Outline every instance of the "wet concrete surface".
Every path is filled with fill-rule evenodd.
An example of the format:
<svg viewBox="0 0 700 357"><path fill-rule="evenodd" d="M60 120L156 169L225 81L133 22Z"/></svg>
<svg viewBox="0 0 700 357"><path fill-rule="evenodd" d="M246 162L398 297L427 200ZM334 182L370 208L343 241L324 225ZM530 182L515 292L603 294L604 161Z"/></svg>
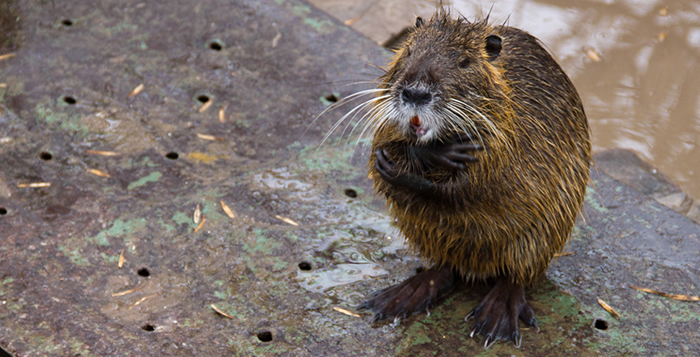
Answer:
<svg viewBox="0 0 700 357"><path fill-rule="evenodd" d="M11 3L13 24L2 23L13 35L0 41L0 55L14 53L0 62L0 205L0 346L17 356L194 355L335 355L339 356L436 355L691 355L699 352L700 305L642 293L628 287L632 284L672 293L697 295L700 284L700 231L695 223L601 172L594 172L584 214L566 251L574 252L555 260L543 281L527 291L542 331L524 330L522 348L501 342L484 351L482 338L468 338L472 326L462 320L489 289L486 284L460 286L429 315L414 315L394 327L389 321L370 325L366 312L359 318L333 308L353 309L368 293L411 276L423 263L404 246L366 179L364 148L336 135L319 148L323 136L343 111L333 111L313 122L335 92L342 97L368 85L347 85L372 78L381 72L371 64L385 64L389 53L303 1L104 1L97 8L93 2L34 1ZM614 319L597 304L600 297L623 315ZM202 218L196 224L193 215L199 204ZM50 183L50 187L23 187L31 183ZM232 209L233 219L222 209L222 201ZM232 317L228 319L213 310L211 304ZM130 96L142 83L143 91Z"/></svg>

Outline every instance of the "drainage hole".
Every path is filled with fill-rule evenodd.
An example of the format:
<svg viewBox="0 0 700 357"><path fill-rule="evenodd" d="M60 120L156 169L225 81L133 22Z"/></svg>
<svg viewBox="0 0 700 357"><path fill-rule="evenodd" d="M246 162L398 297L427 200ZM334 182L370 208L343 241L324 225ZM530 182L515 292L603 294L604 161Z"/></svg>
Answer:
<svg viewBox="0 0 700 357"><path fill-rule="evenodd" d="M257 338L262 342L268 342L272 341L272 333L269 331L262 331L257 334Z"/></svg>
<svg viewBox="0 0 700 357"><path fill-rule="evenodd" d="M345 195L351 198L356 198L357 196L357 192L353 189L345 189L344 191Z"/></svg>
<svg viewBox="0 0 700 357"><path fill-rule="evenodd" d="M169 159L174 160L178 159L179 157L178 153L174 152L170 152L166 154L165 157Z"/></svg>
<svg viewBox="0 0 700 357"><path fill-rule="evenodd" d="M155 329L155 327L151 324L145 324L147 325L143 325L141 328L146 331L154 331Z"/></svg>
<svg viewBox="0 0 700 357"><path fill-rule="evenodd" d="M209 101L210 99L210 97L206 95L201 95L197 97L197 100L201 102L201 103L205 103Z"/></svg>
<svg viewBox="0 0 700 357"><path fill-rule="evenodd" d="M0 207L0 215L6 215L8 212L6 208L2 207Z"/></svg>
<svg viewBox="0 0 700 357"><path fill-rule="evenodd" d="M70 96L65 96L63 99L65 103L70 104L68 105L73 105L77 103L77 100L74 98Z"/></svg>
<svg viewBox="0 0 700 357"><path fill-rule="evenodd" d="M596 329L603 330L607 330L608 328L608 322L604 320L598 319L597 318L594 322L594 326Z"/></svg>
<svg viewBox="0 0 700 357"><path fill-rule="evenodd" d="M217 51L220 51L222 49L222 45L219 43L214 41L209 44L210 49Z"/></svg>
<svg viewBox="0 0 700 357"><path fill-rule="evenodd" d="M137 271L137 273L138 275L144 277L149 277L150 275L150 273L148 269L146 268L142 268Z"/></svg>
<svg viewBox="0 0 700 357"><path fill-rule="evenodd" d="M47 152L41 152L39 155L40 158L45 161L48 161L52 159L52 154L51 154Z"/></svg>
<svg viewBox="0 0 700 357"><path fill-rule="evenodd" d="M303 261L305 262L298 263L300 264L298 265L301 270L303 270L307 271L312 269L311 263Z"/></svg>
<svg viewBox="0 0 700 357"><path fill-rule="evenodd" d="M338 97L334 94L330 94L323 97L329 102L334 103L338 101Z"/></svg>
<svg viewBox="0 0 700 357"><path fill-rule="evenodd" d="M73 24L72 20L68 19L65 19L60 23L67 27L69 27L73 25Z"/></svg>

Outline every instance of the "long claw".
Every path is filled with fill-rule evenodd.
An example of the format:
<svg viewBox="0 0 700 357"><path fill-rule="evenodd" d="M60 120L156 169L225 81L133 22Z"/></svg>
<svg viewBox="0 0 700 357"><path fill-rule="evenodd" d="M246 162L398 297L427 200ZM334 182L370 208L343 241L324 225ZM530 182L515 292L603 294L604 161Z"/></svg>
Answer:
<svg viewBox="0 0 700 357"><path fill-rule="evenodd" d="M519 337L517 341L518 342L514 341L515 342L515 346L516 348L520 348L522 339L522 335L519 335Z"/></svg>
<svg viewBox="0 0 700 357"><path fill-rule="evenodd" d="M477 307L468 314L465 320L473 318L476 320L469 337L474 337L475 334L485 335L484 348L488 348L494 343L499 340L512 341L517 348L521 346L522 336L518 327L518 320L520 319L527 324L532 326L538 328L533 311L527 302L524 295L524 286L509 282L506 278L501 278Z"/></svg>
<svg viewBox="0 0 700 357"><path fill-rule="evenodd" d="M491 335L487 335L487 337L484 344L484 349L487 349L493 345L497 340L497 338L493 338Z"/></svg>
<svg viewBox="0 0 700 357"><path fill-rule="evenodd" d="M358 307L369 310L375 313L371 323L390 317L395 319L392 325L397 326L402 319L406 319L411 315L418 312L426 311L430 312L433 307L433 301L437 301L440 297L449 292L455 281L455 274L448 268L432 268L421 272L399 284L381 290L371 295L367 301Z"/></svg>

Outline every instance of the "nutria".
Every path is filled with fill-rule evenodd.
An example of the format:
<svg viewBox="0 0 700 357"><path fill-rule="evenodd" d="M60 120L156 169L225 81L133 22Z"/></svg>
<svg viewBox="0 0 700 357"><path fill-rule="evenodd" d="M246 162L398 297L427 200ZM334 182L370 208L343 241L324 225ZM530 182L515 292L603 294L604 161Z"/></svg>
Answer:
<svg viewBox="0 0 700 357"><path fill-rule="evenodd" d="M428 21L418 18L414 29L391 63L387 72L379 78L378 94L369 113L368 126L374 130L369 170L376 192L386 197L390 213L411 246L433 266L397 285L375 293L360 308L375 311L374 319L401 317L429 309L458 279L495 281L495 286L467 318L476 320L472 332L485 336L485 348L500 339L521 343L517 319L537 328L535 316L525 297L524 288L541 278L553 257L567 242L583 202L589 175L590 155L589 129L581 101L570 79L535 37L519 29L504 25L494 25L485 20L471 22L463 17L453 20L447 10L441 9Z"/></svg>

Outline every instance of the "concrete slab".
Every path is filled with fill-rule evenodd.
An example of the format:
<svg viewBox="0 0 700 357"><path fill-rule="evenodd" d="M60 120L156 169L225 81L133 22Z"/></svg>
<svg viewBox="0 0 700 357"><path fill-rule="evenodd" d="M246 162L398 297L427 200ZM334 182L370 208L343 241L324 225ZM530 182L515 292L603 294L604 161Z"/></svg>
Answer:
<svg viewBox="0 0 700 357"><path fill-rule="evenodd" d="M342 112L334 111L313 122L333 93L342 97L368 84L345 85L375 78L389 53L308 4L298 0L232 1L158 1L48 2L35 0L5 3L0 55L13 54L0 62L0 204L0 346L17 356L256 355L497 355L680 355L698 353L699 305L641 293L628 287L633 284L673 293L698 295L700 249L699 226L602 173L596 173L586 203L586 213L565 255L553 263L545 279L528 292L543 332L524 331L522 349L502 342L484 351L481 340L467 337L471 326L462 320L489 288L485 285L461 286L429 315L416 314L395 327L388 322L373 324L337 309L351 309L370 292L408 277L423 263L402 244L365 177L363 145L355 147L338 134L318 148L323 136ZM601 297L622 314L620 319L610 317L595 300ZM32 183L50 183L50 187L19 187ZM233 211L233 219L222 209L222 201ZM200 224L192 217L199 204ZM232 317L216 313L212 305ZM125 264L118 267L122 250Z"/></svg>

